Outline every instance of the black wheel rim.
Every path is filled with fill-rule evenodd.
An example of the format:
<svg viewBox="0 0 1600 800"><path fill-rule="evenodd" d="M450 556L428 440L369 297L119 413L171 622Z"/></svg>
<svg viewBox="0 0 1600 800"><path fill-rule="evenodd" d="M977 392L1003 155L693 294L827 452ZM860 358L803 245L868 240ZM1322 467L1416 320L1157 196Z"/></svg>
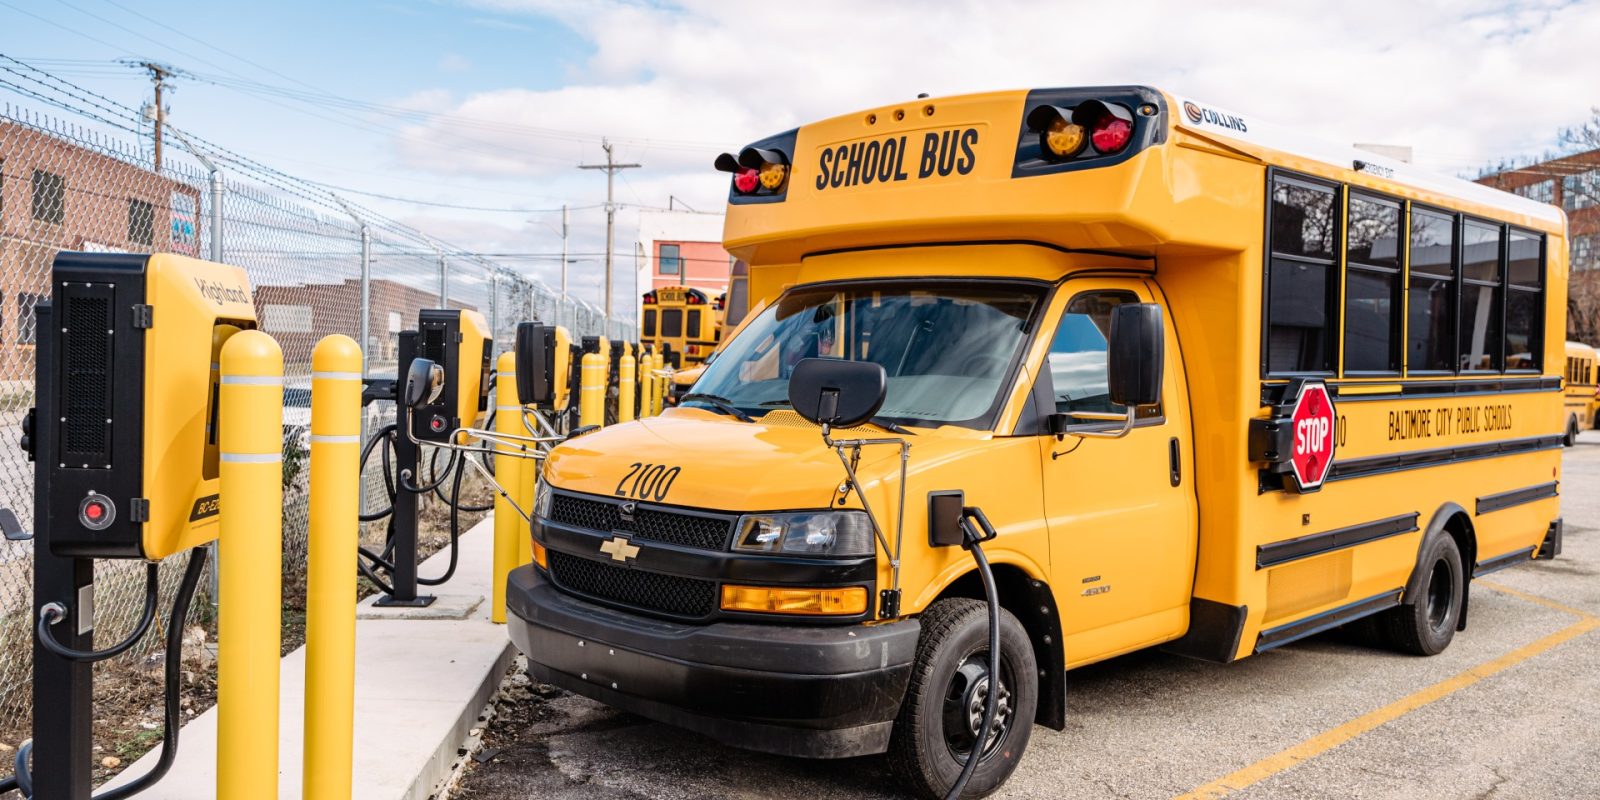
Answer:
<svg viewBox="0 0 1600 800"><path fill-rule="evenodd" d="M990 685L988 649L984 648L965 657L953 673L944 693L942 712L943 737L950 754L959 762L964 762L976 744ZM994 720L990 736L980 752L980 764L1003 747L1012 729L1013 686L1017 685L1009 661L1001 657L1001 676Z"/></svg>
<svg viewBox="0 0 1600 800"><path fill-rule="evenodd" d="M1430 576L1427 595L1427 617L1430 627L1436 631L1443 629L1450 615L1454 592L1453 569L1446 559L1440 559L1435 562Z"/></svg>

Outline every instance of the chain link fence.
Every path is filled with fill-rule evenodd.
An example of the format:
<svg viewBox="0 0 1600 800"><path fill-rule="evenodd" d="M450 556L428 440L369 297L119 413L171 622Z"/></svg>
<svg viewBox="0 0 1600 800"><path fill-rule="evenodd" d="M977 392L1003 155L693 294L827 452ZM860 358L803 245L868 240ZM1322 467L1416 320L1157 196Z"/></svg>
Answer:
<svg viewBox="0 0 1600 800"><path fill-rule="evenodd" d="M399 331L414 327L421 308L475 308L489 321L499 350L511 348L518 321L562 319L577 334L633 339L629 326L607 322L595 306L564 297L493 260L464 251L320 188L194 136L172 131L160 159L137 143L148 133L135 110L0 55L0 90L67 113L51 117L11 103L0 105L0 505L15 511L25 530L33 530L33 465L17 445L21 421L33 403L35 304L49 299L51 264L57 251L166 252L223 260L248 271L260 327L280 341L285 358L284 565L287 574L304 573L307 523L306 437L310 422L310 357L317 340L341 332L362 343L369 375L394 375ZM0 743L13 743L28 730L31 701L31 542L0 541ZM96 571L96 639L103 644L121 639L137 622L145 590L143 563L101 560ZM389 504L380 469L374 463L363 480L363 507L379 510ZM168 609L184 568L179 558L161 565L161 606ZM96 669L145 657L163 641L164 617L138 648ZM392 402L366 408L364 424L369 433L394 420ZM193 616L212 613L209 597L195 602Z"/></svg>

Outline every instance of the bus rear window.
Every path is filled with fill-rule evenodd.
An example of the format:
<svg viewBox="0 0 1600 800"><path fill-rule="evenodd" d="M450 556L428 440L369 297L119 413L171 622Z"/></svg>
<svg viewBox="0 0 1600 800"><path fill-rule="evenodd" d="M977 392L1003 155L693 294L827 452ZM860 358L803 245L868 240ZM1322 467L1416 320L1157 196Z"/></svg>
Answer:
<svg viewBox="0 0 1600 800"><path fill-rule="evenodd" d="M679 309L661 309L661 337L679 337L683 335L683 311Z"/></svg>
<svg viewBox="0 0 1600 800"><path fill-rule="evenodd" d="M644 337L652 337L656 335L656 323L657 311L654 309L646 309L644 313L642 327Z"/></svg>

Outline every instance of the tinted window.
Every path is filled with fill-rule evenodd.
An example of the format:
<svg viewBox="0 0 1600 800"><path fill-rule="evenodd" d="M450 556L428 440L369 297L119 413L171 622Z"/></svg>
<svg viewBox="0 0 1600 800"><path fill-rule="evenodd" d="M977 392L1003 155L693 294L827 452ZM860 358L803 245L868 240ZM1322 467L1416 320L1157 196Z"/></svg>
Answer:
<svg viewBox="0 0 1600 800"><path fill-rule="evenodd" d="M1500 281L1499 243L1500 232L1498 227L1470 221L1464 226L1463 245L1463 276L1468 280Z"/></svg>
<svg viewBox="0 0 1600 800"><path fill-rule="evenodd" d="M1275 252L1314 258L1333 258L1335 235L1338 222L1335 205L1335 193L1332 188L1279 176L1274 182L1272 205L1272 247Z"/></svg>
<svg viewBox="0 0 1600 800"><path fill-rule="evenodd" d="M702 338L701 321L702 313L700 309L692 309L688 311L687 323L688 337L698 339Z"/></svg>
<svg viewBox="0 0 1600 800"><path fill-rule="evenodd" d="M1413 274L1408 294L1408 344L1407 371L1454 371L1456 367L1454 309L1455 286L1452 281L1425 277Z"/></svg>
<svg viewBox="0 0 1600 800"><path fill-rule="evenodd" d="M1507 295L1505 351L1506 355L1506 369L1511 370L1537 369L1539 365L1538 352L1541 344L1540 339L1543 294L1538 291L1513 288Z"/></svg>
<svg viewBox="0 0 1600 800"><path fill-rule="evenodd" d="M654 337L656 334L656 323L657 311L654 309L647 309L644 311L642 327L644 337Z"/></svg>
<svg viewBox="0 0 1600 800"><path fill-rule="evenodd" d="M32 219L60 225L64 220L65 183L60 175L35 169L32 176Z"/></svg>
<svg viewBox="0 0 1600 800"><path fill-rule="evenodd" d="M139 245L149 246L153 244L154 237L155 215L154 206L150 203L135 199L130 199L128 209L128 238L131 243Z"/></svg>
<svg viewBox="0 0 1600 800"><path fill-rule="evenodd" d="M1334 330L1338 318L1335 252L1338 223L1337 196L1335 188L1279 175L1273 179L1270 218L1270 266L1268 272L1267 300L1266 363L1268 373L1331 372L1335 367Z"/></svg>
<svg viewBox="0 0 1600 800"><path fill-rule="evenodd" d="M1398 371L1395 329L1397 293L1399 284L1399 273L1385 273L1361 269L1351 266L1346 277L1344 367L1347 372Z"/></svg>
<svg viewBox="0 0 1600 800"><path fill-rule="evenodd" d="M1270 372L1329 372L1333 369L1329 280L1334 268L1330 264L1315 264L1274 258L1269 279L1269 311L1268 368Z"/></svg>
<svg viewBox="0 0 1600 800"><path fill-rule="evenodd" d="M1542 247L1542 241L1534 236L1520 231L1511 230L1508 239L1508 280L1511 285L1537 289L1542 283L1540 264L1540 255Z"/></svg>
<svg viewBox="0 0 1600 800"><path fill-rule="evenodd" d="M1461 314L1460 369L1466 371L1487 371L1499 369L1500 336L1499 311L1497 297L1499 290L1497 285L1466 282L1461 289Z"/></svg>
<svg viewBox="0 0 1600 800"><path fill-rule="evenodd" d="M1347 253L1347 261L1391 268L1398 270L1400 265L1399 241L1400 221L1400 208L1398 203L1352 194L1349 205L1349 237Z"/></svg>
<svg viewBox="0 0 1600 800"><path fill-rule="evenodd" d="M1112 311L1118 304L1138 302L1136 296L1126 291L1103 291L1075 296L1063 315L1052 341L1048 362L1057 413L1080 411L1112 413L1123 413L1124 407L1111 402L1109 397L1107 359L1109 330ZM1138 408L1138 417L1160 416L1160 406Z"/></svg>
<svg viewBox="0 0 1600 800"><path fill-rule="evenodd" d="M679 337L683 335L683 311L679 309L661 309L661 335L668 338Z"/></svg>
<svg viewBox="0 0 1600 800"><path fill-rule="evenodd" d="M1412 275L1425 274L1449 278L1454 276L1455 221L1452 217L1413 208L1410 232L1410 270Z"/></svg>

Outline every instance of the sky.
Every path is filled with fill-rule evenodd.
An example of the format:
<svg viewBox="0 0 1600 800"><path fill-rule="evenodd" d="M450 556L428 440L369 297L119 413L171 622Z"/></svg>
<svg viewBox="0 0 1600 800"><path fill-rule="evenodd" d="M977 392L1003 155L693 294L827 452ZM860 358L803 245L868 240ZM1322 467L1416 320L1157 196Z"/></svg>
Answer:
<svg viewBox="0 0 1600 800"><path fill-rule="evenodd" d="M762 3L709 0L273 0L269 2L138 0L0 0L0 51L134 107L150 100L149 77L118 60L156 60L180 69L168 102L171 123L287 172L341 188L351 198L469 251L515 254L558 254L561 204L571 205L572 290L597 302L604 238L605 175L577 165L604 161L600 138L610 137L619 161L641 163L616 178L618 263L631 265L638 209L671 207L718 213L726 198L727 178L709 167L716 154L802 123L906 99L1008 88L1143 83L1306 130L1333 141L1410 145L1418 164L1450 174L1474 175L1481 165L1551 149L1561 128L1583 121L1600 101L1600 2L1373 1L1196 3L1191 0L1060 2L1002 0ZM554 285L557 259L508 254L504 264Z"/></svg>

